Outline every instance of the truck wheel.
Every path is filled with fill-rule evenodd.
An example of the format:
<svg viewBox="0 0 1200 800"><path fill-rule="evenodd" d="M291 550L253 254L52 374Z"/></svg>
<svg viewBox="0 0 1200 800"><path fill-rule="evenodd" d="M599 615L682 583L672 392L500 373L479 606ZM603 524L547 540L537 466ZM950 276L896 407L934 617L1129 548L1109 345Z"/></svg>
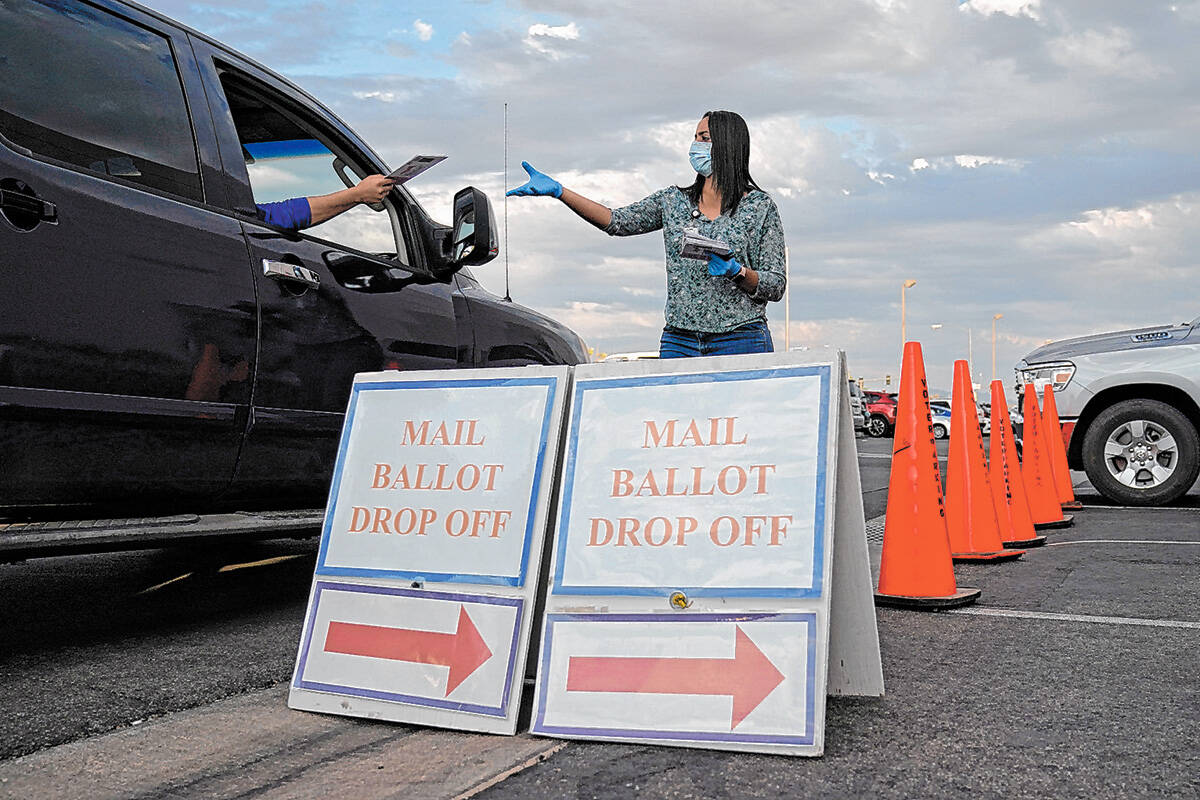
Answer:
<svg viewBox="0 0 1200 800"><path fill-rule="evenodd" d="M1149 506L1166 504L1183 495L1194 483L1200 470L1200 435L1193 424L1182 412L1163 402L1146 399L1134 399L1120 402L1101 412L1088 428L1083 441L1082 458L1086 473L1093 486L1106 498L1125 505Z"/></svg>
<svg viewBox="0 0 1200 800"><path fill-rule="evenodd" d="M868 435L877 438L885 436L888 431L888 424L886 418L878 414L873 414L868 419L866 429Z"/></svg>

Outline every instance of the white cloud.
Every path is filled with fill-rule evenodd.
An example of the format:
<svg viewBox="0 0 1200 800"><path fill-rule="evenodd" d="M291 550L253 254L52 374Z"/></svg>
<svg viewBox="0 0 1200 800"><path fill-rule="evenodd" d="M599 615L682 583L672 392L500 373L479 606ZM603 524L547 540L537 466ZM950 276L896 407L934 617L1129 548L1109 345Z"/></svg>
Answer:
<svg viewBox="0 0 1200 800"><path fill-rule="evenodd" d="M389 91L353 91L352 96L360 100L378 100L384 102L391 103L396 101L397 97L396 93Z"/></svg>
<svg viewBox="0 0 1200 800"><path fill-rule="evenodd" d="M1087 233L1099 239L1113 239L1114 235L1123 236L1129 232L1149 229L1154 226L1155 211L1153 206L1145 206L1130 210L1114 208L1090 210L1085 212L1082 220L1065 223L1070 227Z"/></svg>
<svg viewBox="0 0 1200 800"><path fill-rule="evenodd" d="M559 42L575 41L580 39L580 29L574 21L565 25L553 26L543 23L536 23L528 27L526 36L523 41L528 48L553 60L559 60L566 54L555 46L555 39Z"/></svg>
<svg viewBox="0 0 1200 800"><path fill-rule="evenodd" d="M551 26L544 23L536 23L530 26L527 32L528 36L533 37L546 37L569 40L575 40L579 38L580 32L576 23L572 22L568 24L557 26Z"/></svg>
<svg viewBox="0 0 1200 800"><path fill-rule="evenodd" d="M1022 160L998 157L967 154L960 155L914 159L909 166L909 170L914 173L924 170L943 171L956 167L964 169L976 169L987 166L1004 167L1011 169L1019 169L1026 163Z"/></svg>
<svg viewBox="0 0 1200 800"><path fill-rule="evenodd" d="M974 169L983 166L1003 166L1013 168L1019 168L1024 163L1018 160L987 156L971 155L955 155L953 161L957 166L970 169Z"/></svg>
<svg viewBox="0 0 1200 800"><path fill-rule="evenodd" d="M987 16L1002 14L1013 17L1025 16L1035 20L1040 20L1041 0L970 0L959 5L960 11L972 11Z"/></svg>
<svg viewBox="0 0 1200 800"><path fill-rule="evenodd" d="M426 42L430 41L434 34L434 29L433 25L425 22L420 19L416 19L413 24L413 28L416 33L419 40Z"/></svg>

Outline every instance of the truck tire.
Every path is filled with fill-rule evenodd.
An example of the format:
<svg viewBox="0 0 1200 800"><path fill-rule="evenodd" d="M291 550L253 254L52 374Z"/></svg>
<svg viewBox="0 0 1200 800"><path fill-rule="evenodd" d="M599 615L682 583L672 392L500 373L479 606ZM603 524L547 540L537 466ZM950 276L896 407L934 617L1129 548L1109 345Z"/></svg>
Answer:
<svg viewBox="0 0 1200 800"><path fill-rule="evenodd" d="M1200 434L1189 418L1173 406L1151 399L1133 399L1120 402L1102 411L1087 428L1082 445L1082 460L1086 474L1095 488L1109 500L1131 506L1151 506L1168 504L1186 493L1195 482L1200 471Z"/></svg>
<svg viewBox="0 0 1200 800"><path fill-rule="evenodd" d="M940 422L933 422L932 427L934 438L939 440L948 438L949 433L948 427Z"/></svg>

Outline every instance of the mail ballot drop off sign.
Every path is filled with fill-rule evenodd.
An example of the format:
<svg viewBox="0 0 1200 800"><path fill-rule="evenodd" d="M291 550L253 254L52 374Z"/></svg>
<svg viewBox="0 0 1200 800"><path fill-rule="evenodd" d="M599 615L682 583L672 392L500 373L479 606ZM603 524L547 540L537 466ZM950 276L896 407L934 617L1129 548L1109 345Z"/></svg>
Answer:
<svg viewBox="0 0 1200 800"><path fill-rule="evenodd" d="M882 683L853 428L849 416L845 362L806 364L795 353L578 366L572 391L550 590L546 601L532 731L550 736L818 756L822 751L826 691L878 696Z"/></svg>
<svg viewBox="0 0 1200 800"><path fill-rule="evenodd" d="M820 595L825 461L829 370L791 368L578 381L573 405L553 591L566 594L662 594L664 588L683 590L691 595L813 597Z"/></svg>
<svg viewBox="0 0 1200 800"><path fill-rule="evenodd" d="M524 585L534 529L538 489L552 451L547 451L556 382L550 378L514 377L502 379L373 380L357 382L347 417L346 436L335 473L318 567L320 574L514 585Z"/></svg>
<svg viewBox="0 0 1200 800"><path fill-rule="evenodd" d="M444 372L361 374L355 379L334 474L315 577L289 701L291 708L495 733L515 733L544 540L570 368L560 366Z"/></svg>

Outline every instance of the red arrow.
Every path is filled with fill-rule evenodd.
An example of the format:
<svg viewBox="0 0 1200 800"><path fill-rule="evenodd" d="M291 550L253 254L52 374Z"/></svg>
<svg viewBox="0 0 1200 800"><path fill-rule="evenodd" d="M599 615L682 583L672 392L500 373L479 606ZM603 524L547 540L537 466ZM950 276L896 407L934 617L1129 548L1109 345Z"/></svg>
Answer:
<svg viewBox="0 0 1200 800"><path fill-rule="evenodd" d="M784 680L784 677L738 625L734 658L569 657L566 691L706 695L732 695L731 731Z"/></svg>
<svg viewBox="0 0 1200 800"><path fill-rule="evenodd" d="M445 633L333 621L329 623L324 648L326 652L347 654L449 667L446 697L490 657L492 653L470 618L464 606L460 606L456 633Z"/></svg>

